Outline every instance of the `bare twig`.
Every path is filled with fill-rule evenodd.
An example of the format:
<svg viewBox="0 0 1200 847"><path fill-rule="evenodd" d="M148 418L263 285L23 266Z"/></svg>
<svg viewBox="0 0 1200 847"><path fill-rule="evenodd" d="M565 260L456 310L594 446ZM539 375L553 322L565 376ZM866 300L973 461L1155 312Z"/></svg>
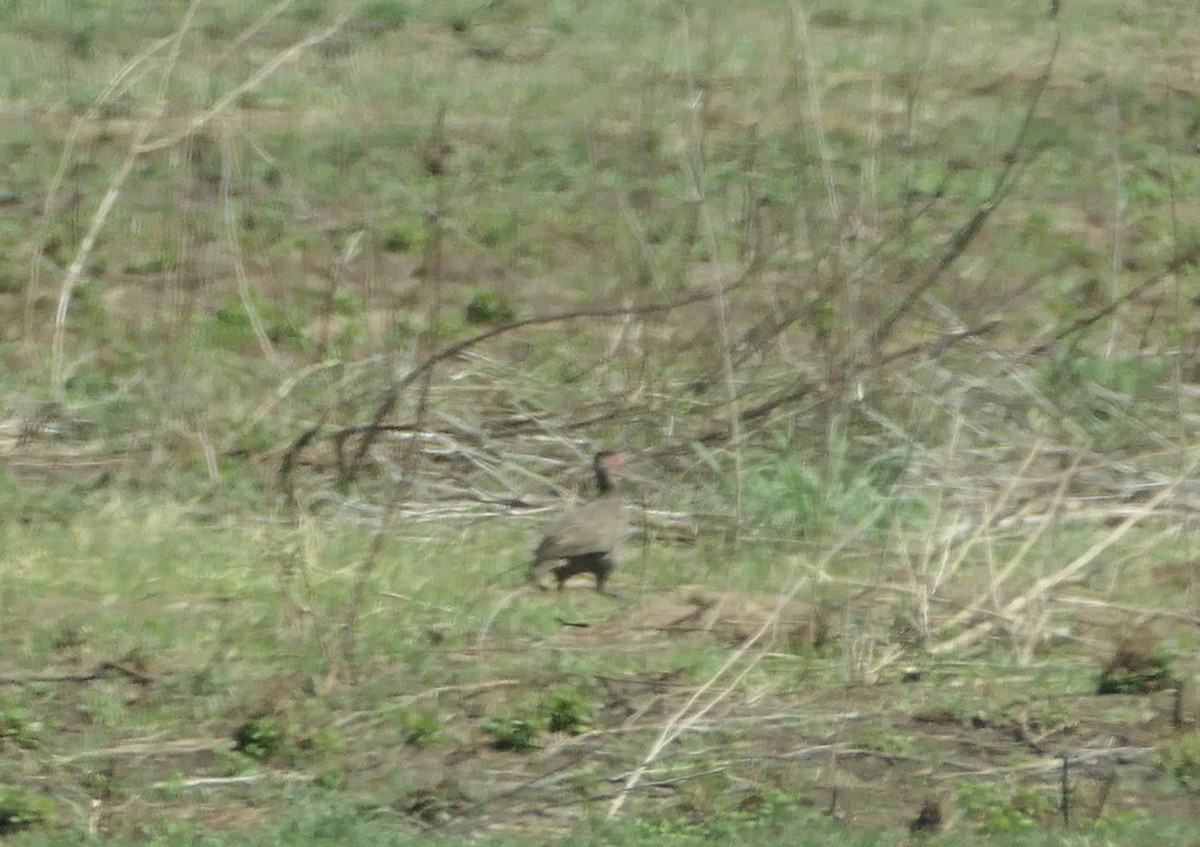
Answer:
<svg viewBox="0 0 1200 847"><path fill-rule="evenodd" d="M741 416L731 351L729 307L725 288L718 278L713 278L713 300L719 352L721 358L734 463L734 491L732 541L735 549L743 517L744 476L741 443ZM707 205L702 112L707 101L704 92L692 77L690 61L687 65L690 103L687 112L688 147L684 160L684 168L703 233L710 262L717 263L719 256L714 224ZM683 19L686 44L685 51L690 55L690 32L689 17L685 14Z"/></svg>
<svg viewBox="0 0 1200 847"><path fill-rule="evenodd" d="M99 663L91 672L68 674L37 674L0 676L0 685L24 685L38 683L82 683L91 682L115 675L124 677L140 685L148 685L154 683L154 677L141 671L120 663L107 661Z"/></svg>
<svg viewBox="0 0 1200 847"><path fill-rule="evenodd" d="M350 16L345 14L328 27L312 33L273 57L242 83L231 90L205 111L191 118L183 129L155 140L147 141L140 136L131 150L136 156L171 148L200 130L245 95L259 86L283 66L296 58L306 50L323 42L334 36L344 27ZM266 14L275 15L275 9Z"/></svg>
<svg viewBox="0 0 1200 847"><path fill-rule="evenodd" d="M908 314L920 301L922 296L939 280L944 272L960 257L982 229L984 225L1015 186L1019 165L1023 163L1022 153L1026 151L1028 138L1039 103L1048 83L1058 52L1061 36L1056 34L1051 51L1038 78L1034 82L1022 125L1004 158L992 192L961 227L951 237L948 245L932 268L905 295L897 306L873 331L866 346L869 354L878 351L896 328L901 318Z"/></svg>
<svg viewBox="0 0 1200 847"><path fill-rule="evenodd" d="M541 326L582 318L619 317L668 311L692 304L707 301L717 294L713 291L704 291L683 296L670 301L646 304L576 309L513 321L490 328L467 338L446 344L426 357L391 385L380 400L371 421L362 431L362 437L344 469L344 476L348 482L356 478L360 468L376 437L398 402L403 390L441 363L453 358L488 340L528 327ZM290 472L302 447L297 443L307 435L307 431L295 440L288 452L294 458L288 467L281 466L280 476L286 490L288 483L284 471ZM743 274L734 281L724 286L720 291L731 292L745 283L747 275Z"/></svg>
<svg viewBox="0 0 1200 847"><path fill-rule="evenodd" d="M625 801L669 744L691 728L705 715L732 693L740 682L762 659L767 651L757 646L766 635L776 629L781 613L809 581L809 576L804 576L794 581L779 597L776 607L755 632L740 645L729 657L669 718L639 765L627 777L620 792L608 807L607 818L613 818L619 813ZM874 511L829 548L813 571L818 572L852 540L857 537L878 518L879 509ZM719 681L724 685L705 698L709 691L717 686Z"/></svg>
<svg viewBox="0 0 1200 847"><path fill-rule="evenodd" d="M144 756L189 755L202 752L232 750L234 743L230 737L220 738L190 738L161 741L130 741L110 747L76 752L71 754L54 756L54 762L61 764L87 759L105 758L115 756Z"/></svg>
<svg viewBox="0 0 1200 847"><path fill-rule="evenodd" d="M1193 459L1182 475L1171 484L1163 487L1151 498L1093 544L1086 551L1058 570L1036 581L1028 590L1005 605L999 611L1001 618L1013 616L1038 599L1046 596L1049 591L1078 573L1143 520L1154 514L1158 506L1170 497L1182 483L1190 477L1200 465L1200 457ZM987 635L998 625L998 618L990 618L955 636L929 648L931 654L938 655L955 651L974 643Z"/></svg>
<svg viewBox="0 0 1200 847"><path fill-rule="evenodd" d="M272 780L290 783L313 782L319 778L315 775L299 772L259 772L227 777L196 777L165 780L152 783L151 787L156 789L205 788L254 784L268 780Z"/></svg>
<svg viewBox="0 0 1200 847"><path fill-rule="evenodd" d="M342 654L347 669L353 674L356 664L358 621L367 596L367 586L382 556L382 552L399 507L413 485L419 441L408 440L401 462L402 473L387 504L383 520L372 539L371 547L357 570L352 597L346 610L342 633ZM445 211L447 204L445 170L440 165L432 172L436 176L437 198L428 221L430 236L425 258L426 276L433 290L429 308L428 327L423 337L424 351L433 350L440 333L443 282L441 266ZM417 400L416 425L419 430L424 427L428 411L434 369L431 365L422 372ZM440 149L444 144L444 108L437 115L430 143Z"/></svg>
<svg viewBox="0 0 1200 847"><path fill-rule="evenodd" d="M62 280L55 314L51 361L51 384L56 391L61 391L66 379L64 359L65 351L66 320L73 293L78 284L84 268L95 247L100 233L118 199L120 192L141 154L140 146L151 131L152 123L160 117L165 108L167 87L175 67L184 37L200 4L200 0L192 0L171 40L171 49L159 83L158 102L155 115L140 122L124 159L112 176L105 194L92 217L91 222Z"/></svg>

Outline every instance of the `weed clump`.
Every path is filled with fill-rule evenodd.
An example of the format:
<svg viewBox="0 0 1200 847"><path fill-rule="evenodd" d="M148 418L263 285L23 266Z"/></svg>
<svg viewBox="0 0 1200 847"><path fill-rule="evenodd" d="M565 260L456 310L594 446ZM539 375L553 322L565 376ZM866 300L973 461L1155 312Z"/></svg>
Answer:
<svg viewBox="0 0 1200 847"><path fill-rule="evenodd" d="M1200 787L1200 743L1193 737L1185 737L1178 740L1167 741L1158 748L1154 757L1155 765L1162 774L1169 776L1183 789L1193 791Z"/></svg>
<svg viewBox="0 0 1200 847"><path fill-rule="evenodd" d="M42 797L34 795L19 786L0 784L0 836L11 834L50 821L52 816L50 802Z"/></svg>
<svg viewBox="0 0 1200 847"><path fill-rule="evenodd" d="M24 749L33 749L39 745L43 726L41 721L31 719L19 708L7 706L0 706L0 748L6 742L10 742Z"/></svg>
<svg viewBox="0 0 1200 847"><path fill-rule="evenodd" d="M496 749L517 752L527 751L536 747L536 741L539 729L537 723L527 718L514 715L496 715L485 718L482 729L491 737L491 746Z"/></svg>
<svg viewBox="0 0 1200 847"><path fill-rule="evenodd" d="M496 749L520 752L536 748L538 734L543 731L577 734L585 729L590 719L590 708L586 695L577 688L570 686L562 686L550 692L545 699L533 706L516 712L495 714L485 718L482 725L484 732L491 737L491 746Z"/></svg>
<svg viewBox="0 0 1200 847"><path fill-rule="evenodd" d="M511 299L503 295L487 290L479 290L473 296L465 308L465 318L468 323L474 325L487 324L500 324L510 322L516 318L516 309Z"/></svg>
<svg viewBox="0 0 1200 847"><path fill-rule="evenodd" d="M553 691L541 706L541 712L546 724L546 728L551 732L565 732L571 734L578 734L586 728L590 718L590 707L584 694L575 688L565 687Z"/></svg>
<svg viewBox="0 0 1200 847"><path fill-rule="evenodd" d="M257 715L248 719L236 728L234 734L235 750L258 760L265 760L277 755L282 751L286 740L286 734L278 718L272 715Z"/></svg>
<svg viewBox="0 0 1200 847"><path fill-rule="evenodd" d="M426 747L435 743L441 736L443 727L441 721L434 712L406 711L401 717L401 724L404 740L406 744L417 747Z"/></svg>
<svg viewBox="0 0 1200 847"><path fill-rule="evenodd" d="M981 834L992 835L1020 832L1034 832L1045 828L1058 813L1056 799L1052 793L1041 788L1033 786L1008 787L996 785L964 784L959 789L959 801L966 812L967 817Z"/></svg>
<svg viewBox="0 0 1200 847"><path fill-rule="evenodd" d="M1177 678L1170 665L1169 657L1152 636L1136 633L1122 639L1119 643L1113 657L1101 673L1097 686L1097 694L1145 694L1174 688L1178 684Z"/></svg>

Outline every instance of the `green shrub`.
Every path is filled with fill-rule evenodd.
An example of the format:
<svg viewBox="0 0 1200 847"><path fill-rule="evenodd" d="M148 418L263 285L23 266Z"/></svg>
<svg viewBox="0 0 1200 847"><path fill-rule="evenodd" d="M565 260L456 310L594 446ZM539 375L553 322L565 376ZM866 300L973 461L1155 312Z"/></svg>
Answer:
<svg viewBox="0 0 1200 847"><path fill-rule="evenodd" d="M263 760L276 756L282 751L286 740L286 734L278 718L272 715L257 715L248 719L236 728L233 736L235 744L234 749L256 759Z"/></svg>
<svg viewBox="0 0 1200 847"><path fill-rule="evenodd" d="M1120 644L1115 655L1101 673L1097 685L1097 693L1102 695L1115 694L1145 694L1174 688L1178 683L1167 653L1161 647L1138 645L1133 639Z"/></svg>
<svg viewBox="0 0 1200 847"><path fill-rule="evenodd" d="M481 289L476 292L468 303L465 310L465 319L470 324L500 324L509 322L515 319L516 315L515 306L509 298L491 291Z"/></svg>
<svg viewBox="0 0 1200 847"><path fill-rule="evenodd" d="M545 721L546 727L550 732L565 732L577 735L586 728L590 718L590 707L584 694L574 687L561 687L552 692L541 705L540 712Z"/></svg>
<svg viewBox="0 0 1200 847"><path fill-rule="evenodd" d="M20 786L0 784L0 835L7 835L51 820L51 805L45 798L32 794Z"/></svg>
<svg viewBox="0 0 1200 847"><path fill-rule="evenodd" d="M39 745L43 726L42 722L31 718L22 710L15 706L0 706L0 749L3 743L12 743L22 748L29 749L35 748Z"/></svg>
<svg viewBox="0 0 1200 847"><path fill-rule="evenodd" d="M401 717L401 724L405 743L417 747L423 747L433 744L440 738L443 727L437 713L412 710L403 713Z"/></svg>
<svg viewBox="0 0 1200 847"><path fill-rule="evenodd" d="M1188 791L1193 791L1200 787L1200 741L1193 735L1164 742L1156 751L1154 758L1155 765L1161 773L1175 780L1178 785Z"/></svg>
<svg viewBox="0 0 1200 847"><path fill-rule="evenodd" d="M782 445L778 453L760 456L747 470L745 482L745 499L747 516L763 525L807 537L831 526L859 523L873 512L878 512L877 526L886 526L897 507L910 507L909 503L895 501L894 486L906 467L903 454L890 453L871 459L861 460L853 457L845 439L833 437L823 468L811 463L792 445Z"/></svg>
<svg viewBox="0 0 1200 847"><path fill-rule="evenodd" d="M536 740L539 729L535 722L525 718L513 715L497 715L487 717L483 722L483 729L492 739L491 745L496 749L519 752L533 749L536 745Z"/></svg>

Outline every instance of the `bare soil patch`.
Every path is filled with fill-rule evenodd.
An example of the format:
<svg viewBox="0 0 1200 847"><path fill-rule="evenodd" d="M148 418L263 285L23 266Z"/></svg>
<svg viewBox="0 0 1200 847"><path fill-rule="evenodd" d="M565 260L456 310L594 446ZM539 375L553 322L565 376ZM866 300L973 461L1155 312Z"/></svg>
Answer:
<svg viewBox="0 0 1200 847"><path fill-rule="evenodd" d="M99 833L147 833L163 815L213 830L264 826L265 812L294 782L315 783L336 772L343 788L395 817L397 826L415 831L465 834L520 833L535 837L560 835L605 812L671 717L686 712L702 682L674 659L687 649L731 650L768 628L752 649L765 649L770 674L732 690L655 759L625 804L625 810L704 825L729 814L750 814L780 796L861 830L905 828L932 802L947 813L937 827L970 830L1019 795L1037 800L1032 813L1046 828L1060 827L1064 759L1069 767L1067 803L1076 822L1130 810L1180 817L1196 813L1196 794L1181 789L1160 764L1163 746L1195 743L1197 703L1170 690L1146 695L1097 696L1074 660L980 676L968 663L951 662L893 671L877 684L847 685L812 676L812 669L843 649L827 635L821 608L772 596L686 586L641 604L623 605L589 627L568 626L539 642L494 636L485 651L430 644L428 658L439 670L416 687L413 671L402 662L375 660L358 686L308 678L301 673L233 679L215 700L194 688L203 668L151 662L142 681L115 673L89 681L40 682L42 713L57 729L36 749L14 751L16 771L32 774L46 755L59 763L48 783L56 796L97 799L91 827ZM541 731L528 751L499 750L483 726L488 717L521 707L567 678L553 667L563 658L595 656L604 650L638 657L644 670L569 677L589 694L587 723L579 733ZM249 714L276 713L291 736L292 754L254 762L232 752L234 730ZM145 731L96 709L105 701L115 709L136 709L147 703L174 714L218 712L194 721L183 732ZM432 714L440 731L427 743L405 742L404 715ZM359 705L368 684L393 693L366 709ZM991 798L992 808L979 807L980 792Z"/></svg>
<svg viewBox="0 0 1200 847"><path fill-rule="evenodd" d="M706 636L728 644L741 644L765 628L772 639L796 645L814 646L822 643L826 635L825 612L813 604L798 600L786 600L774 595L756 594L688 586L642 604L630 606L596 625L575 630L576 637L584 641L593 640L606 644L620 639L643 640L657 636L682 635Z"/></svg>

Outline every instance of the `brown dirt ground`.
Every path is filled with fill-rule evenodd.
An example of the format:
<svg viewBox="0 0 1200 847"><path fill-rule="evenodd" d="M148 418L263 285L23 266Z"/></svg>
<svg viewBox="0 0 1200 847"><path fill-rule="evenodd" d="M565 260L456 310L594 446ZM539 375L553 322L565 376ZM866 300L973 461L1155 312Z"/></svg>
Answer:
<svg viewBox="0 0 1200 847"><path fill-rule="evenodd" d="M963 784L1030 788L1044 803L1039 812L1046 827L1057 827L1063 757L1070 760L1071 807L1076 822L1125 808L1182 819L1200 813L1200 795L1182 790L1155 767L1155 753L1165 742L1197 742L1197 702L1169 691L1146 695L1097 696L1086 690L1049 690L1025 669L976 681L964 665L899 669L870 686L805 681L802 659L819 630L817 610L803 602L786 603L775 617L775 598L687 587L640 604L629 604L590 626L569 626L539 645L500 643L485 650L443 650L447 686L413 693L408 669L383 662L367 670L375 685L395 685L396 714L413 707L435 711L444 731L429 747L405 745L390 708L354 711L355 687L336 685L320 695L300 673L252 683L288 716L302 722L305 705L319 698L340 738L336 751L325 758L343 771L346 789L389 807L401 826L448 832L563 833L589 814L603 813L669 718L684 707L700 685L659 660L688 645L741 645L768 622L764 661L797 668L793 691L738 686L664 750L627 800L625 812L666 813L698 823L730 812L754 810L779 791L814 809L828 810L853 829L904 828L931 798L941 798L956 827L972 827L971 811L955 800ZM54 683L48 723L58 728L39 750L6 749L30 777L53 761L53 775L41 777L52 795L93 803L92 826L99 832L129 835L164 815L216 829L257 827L267 816L274 794L292 780L313 780L322 768L268 760L258 781L176 788L165 801L151 787L180 777L231 777L233 713L196 721L179 739L154 731L123 738L89 707L99 698L179 709L193 696L188 687L196 669L149 667L149 685L114 672L93 681ZM481 727L482 717L510 708L547 680L529 678L529 650L547 651L635 650L648 657L645 672L590 679L593 710L587 730L576 735L541 733L536 749L522 753L494 749ZM472 671L465 683L454 682L457 670ZM823 649L839 649L822 635Z"/></svg>

